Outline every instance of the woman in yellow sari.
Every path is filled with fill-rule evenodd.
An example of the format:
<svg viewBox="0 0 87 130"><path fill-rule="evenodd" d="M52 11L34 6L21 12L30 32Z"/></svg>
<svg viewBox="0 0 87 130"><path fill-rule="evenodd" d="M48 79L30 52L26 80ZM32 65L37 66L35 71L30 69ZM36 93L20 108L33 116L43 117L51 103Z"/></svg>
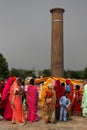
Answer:
<svg viewBox="0 0 87 130"><path fill-rule="evenodd" d="M55 111L56 97L55 90L53 90L53 86L54 85L50 84L48 85L48 89L45 90L44 95L42 101L43 99L42 113L42 118L44 119L45 123L51 122L52 123L56 122L55 121Z"/></svg>

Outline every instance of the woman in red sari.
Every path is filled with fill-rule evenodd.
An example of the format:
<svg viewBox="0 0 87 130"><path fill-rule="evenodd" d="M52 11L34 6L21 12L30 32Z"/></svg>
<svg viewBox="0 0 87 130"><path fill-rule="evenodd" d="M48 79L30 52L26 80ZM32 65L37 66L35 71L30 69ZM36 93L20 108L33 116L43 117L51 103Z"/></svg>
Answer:
<svg viewBox="0 0 87 130"><path fill-rule="evenodd" d="M54 89L56 93L56 100L55 111L56 119L59 119L59 114L60 116L59 111L60 113L60 108L59 101L61 97L61 91L60 80L56 80L54 85Z"/></svg>
<svg viewBox="0 0 87 130"><path fill-rule="evenodd" d="M27 108L28 106L27 111L27 119L29 122L33 122L38 120L38 113L37 115L38 109L38 94L36 86L34 84L34 79L31 79L30 82L29 86L28 84L27 93Z"/></svg>
<svg viewBox="0 0 87 130"><path fill-rule="evenodd" d="M81 101L82 103L82 96L80 92L80 85L77 85L75 86L76 88L74 102L74 115L81 116L82 114Z"/></svg>

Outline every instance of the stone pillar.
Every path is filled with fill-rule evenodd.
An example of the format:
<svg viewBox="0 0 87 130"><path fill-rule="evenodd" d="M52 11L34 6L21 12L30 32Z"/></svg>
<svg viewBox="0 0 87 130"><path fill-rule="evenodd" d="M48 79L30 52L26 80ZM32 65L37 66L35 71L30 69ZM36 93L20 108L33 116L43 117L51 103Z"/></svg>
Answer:
<svg viewBox="0 0 87 130"><path fill-rule="evenodd" d="M53 8L55 9L51 9L50 11L52 14L52 24L51 39L51 75L57 77L63 77L64 75L64 68L63 53L63 14L65 10L61 8Z"/></svg>

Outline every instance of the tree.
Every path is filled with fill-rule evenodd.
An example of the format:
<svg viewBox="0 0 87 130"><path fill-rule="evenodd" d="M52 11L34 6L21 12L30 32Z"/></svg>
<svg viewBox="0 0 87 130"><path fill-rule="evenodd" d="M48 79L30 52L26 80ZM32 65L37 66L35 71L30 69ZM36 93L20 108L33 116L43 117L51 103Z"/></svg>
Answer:
<svg viewBox="0 0 87 130"><path fill-rule="evenodd" d="M44 70L43 71L44 78L45 77L51 76L51 71L49 69L46 69Z"/></svg>
<svg viewBox="0 0 87 130"><path fill-rule="evenodd" d="M87 68L85 68L84 71L84 78L87 79Z"/></svg>
<svg viewBox="0 0 87 130"><path fill-rule="evenodd" d="M12 68L10 71L10 76L15 76L20 77L19 70L15 68Z"/></svg>
<svg viewBox="0 0 87 130"><path fill-rule="evenodd" d="M29 77L33 77L33 71L31 70L25 70L24 73L23 78Z"/></svg>
<svg viewBox="0 0 87 130"><path fill-rule="evenodd" d="M64 71L64 76L65 78L69 78L82 79L84 78L84 71L80 70L79 71L67 70L69 71ZM85 75L86 73L86 68L85 70Z"/></svg>
<svg viewBox="0 0 87 130"><path fill-rule="evenodd" d="M33 70L28 70L20 69L12 68L10 71L10 76L14 76L21 77L23 79L25 79L27 77L33 77Z"/></svg>
<svg viewBox="0 0 87 130"><path fill-rule="evenodd" d="M69 70L65 71L64 72L64 77L67 78L71 78L71 71Z"/></svg>
<svg viewBox="0 0 87 130"><path fill-rule="evenodd" d="M8 63L1 53L0 54L0 78L6 78L4 79L8 78L9 72L8 67Z"/></svg>

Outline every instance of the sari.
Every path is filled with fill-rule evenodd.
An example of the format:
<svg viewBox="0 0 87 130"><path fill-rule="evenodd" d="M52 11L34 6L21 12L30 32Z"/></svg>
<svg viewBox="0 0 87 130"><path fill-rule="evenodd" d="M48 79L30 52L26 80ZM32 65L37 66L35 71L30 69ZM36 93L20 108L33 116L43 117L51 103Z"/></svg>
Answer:
<svg viewBox="0 0 87 130"><path fill-rule="evenodd" d="M20 93L21 89L19 85L18 86L16 82L15 81L14 86L12 86L11 90L10 94L11 93L10 101L11 101L13 111L12 122L13 123L20 124L21 123L25 123L25 119L24 114L22 103L22 95L21 97ZM18 92L19 94L15 94Z"/></svg>
<svg viewBox="0 0 87 130"><path fill-rule="evenodd" d="M62 82L60 86L62 87L60 87L60 91L61 97L64 96L65 92L65 85L62 85Z"/></svg>
<svg viewBox="0 0 87 130"><path fill-rule="evenodd" d="M0 84L0 115L3 116L4 116L4 107L2 101L2 97L3 89L1 81Z"/></svg>
<svg viewBox="0 0 87 130"><path fill-rule="evenodd" d="M55 90L52 89L51 91L49 88L46 90L45 90L43 99L41 100L43 100L42 113L42 118L44 119L45 123L48 123L50 121L52 123L56 122L55 121L55 109L56 99L56 95Z"/></svg>
<svg viewBox="0 0 87 130"><path fill-rule="evenodd" d="M74 115L81 116L82 112L81 104L82 100L82 96L79 90L76 90L75 94L74 105Z"/></svg>
<svg viewBox="0 0 87 130"><path fill-rule="evenodd" d="M10 88L13 82L13 80L11 76L9 79L8 77L8 79L3 90L2 97L2 103L4 107L5 111L4 112L4 120L11 120L12 118L13 110L12 112L11 104L9 100L9 96Z"/></svg>
<svg viewBox="0 0 87 130"><path fill-rule="evenodd" d="M73 85L69 79L67 79L66 82L67 86L65 87L67 88L68 85L70 88L70 93L68 97L70 100L70 104L68 108L68 117L69 119L73 112L74 99L73 95L74 95ZM66 90L67 92L67 89Z"/></svg>
<svg viewBox="0 0 87 130"><path fill-rule="evenodd" d="M87 83L84 87L84 90L82 98L82 104L81 105L82 109L82 113L83 117L86 117L87 119Z"/></svg>
<svg viewBox="0 0 87 130"><path fill-rule="evenodd" d="M29 122L33 122L38 120L38 113L37 115L38 109L38 94L37 89L35 85L30 85L32 84L28 85L27 92L27 119Z"/></svg>
<svg viewBox="0 0 87 130"><path fill-rule="evenodd" d="M59 119L60 111L60 106L59 101L62 95L61 93L61 89L60 80L56 80L54 85L54 89L56 93L56 100L55 111L56 119Z"/></svg>

